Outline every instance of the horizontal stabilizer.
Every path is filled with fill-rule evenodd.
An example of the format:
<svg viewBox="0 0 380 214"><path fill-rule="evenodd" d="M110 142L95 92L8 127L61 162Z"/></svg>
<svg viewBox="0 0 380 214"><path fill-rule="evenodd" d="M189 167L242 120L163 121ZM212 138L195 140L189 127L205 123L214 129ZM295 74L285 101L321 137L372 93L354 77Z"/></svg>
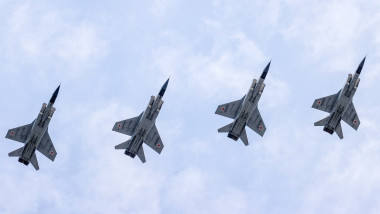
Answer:
<svg viewBox="0 0 380 214"><path fill-rule="evenodd" d="M335 131L340 139L343 139L343 134L341 126L341 123L339 122L335 130Z"/></svg>
<svg viewBox="0 0 380 214"><path fill-rule="evenodd" d="M39 166L38 163L35 152L32 156L31 160L30 161L30 162L36 170L39 170Z"/></svg>
<svg viewBox="0 0 380 214"><path fill-rule="evenodd" d="M131 139L127 141L115 146L115 149L124 149L128 148L131 142Z"/></svg>
<svg viewBox="0 0 380 214"><path fill-rule="evenodd" d="M223 127L218 129L219 134L220 133L225 132L229 132L231 129L233 125L233 123L231 123Z"/></svg>
<svg viewBox="0 0 380 214"><path fill-rule="evenodd" d="M20 148L14 151L9 153L8 156L11 157L19 157L21 154L23 150L23 147Z"/></svg>
<svg viewBox="0 0 380 214"><path fill-rule="evenodd" d="M327 124L330 117L330 116L327 117L321 120L314 123L314 126L325 126Z"/></svg>
<svg viewBox="0 0 380 214"><path fill-rule="evenodd" d="M142 162L143 163L147 162L146 161L144 153L143 147L141 144L139 151L138 149L137 155L140 159Z"/></svg>
<svg viewBox="0 0 380 214"><path fill-rule="evenodd" d="M247 136L246 131L246 129L244 128L240 136L240 138L243 142L245 145L246 146L248 146L249 145Z"/></svg>

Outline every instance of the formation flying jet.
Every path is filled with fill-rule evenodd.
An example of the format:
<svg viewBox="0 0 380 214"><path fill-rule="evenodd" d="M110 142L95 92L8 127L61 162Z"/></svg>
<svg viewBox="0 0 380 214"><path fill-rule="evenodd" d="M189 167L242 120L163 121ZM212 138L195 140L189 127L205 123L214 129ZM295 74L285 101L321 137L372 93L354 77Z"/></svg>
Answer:
<svg viewBox="0 0 380 214"><path fill-rule="evenodd" d="M152 96L146 109L139 116L129 119L117 122L115 124L112 130L118 132L132 136L129 140L116 146L115 145L115 149L125 149L125 154L133 158L137 155L144 164L146 162L142 144L144 142L155 151L160 154L164 146L162 142L156 127L155 122L156 119L164 102L162 99L168 85L169 78L162 87L157 97Z"/></svg>
<svg viewBox="0 0 380 214"><path fill-rule="evenodd" d="M248 92L242 99L232 102L221 105L219 105L215 113L235 120L231 123L219 129L218 128L218 132L228 132L228 137L236 141L240 138L246 146L249 144L245 128L247 126L249 127L262 137L266 130L266 128L259 111L257 106L264 89L265 85L264 81L268 72L271 63L270 61L265 68L259 80L254 79L252 84Z"/></svg>
<svg viewBox="0 0 380 214"><path fill-rule="evenodd" d="M358 85L360 81L359 76L362 70L363 66L365 62L365 57L359 65L353 77L352 74L349 74L347 80L344 85L342 89L337 93L329 96L320 98L315 100L312 106L314 108L330 113L329 116L319 121L314 123L315 126L324 126L323 130L331 134L336 132L340 139L343 139L343 134L341 126L341 119L356 130L359 128L360 122L354 106L352 102L353 97L357 89Z"/></svg>
<svg viewBox="0 0 380 214"><path fill-rule="evenodd" d="M55 110L53 106L57 97L59 90L60 86L59 85L53 94L48 104L44 103L36 119L30 124L12 129L7 131L6 138L14 140L19 142L24 143L24 146L8 154L11 157L19 157L18 161L26 165L32 163L33 167L38 171L39 167L35 153L36 149L52 161L56 158L57 153L51 140L48 131L48 127Z"/></svg>

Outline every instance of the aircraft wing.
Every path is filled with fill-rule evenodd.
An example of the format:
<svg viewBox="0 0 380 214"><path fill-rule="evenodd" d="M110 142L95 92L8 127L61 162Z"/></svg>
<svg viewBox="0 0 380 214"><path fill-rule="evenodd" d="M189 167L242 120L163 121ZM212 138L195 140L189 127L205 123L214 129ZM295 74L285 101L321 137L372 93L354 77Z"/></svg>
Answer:
<svg viewBox="0 0 380 214"><path fill-rule="evenodd" d="M216 114L227 117L232 119L236 119L235 118L238 113L239 109L242 104L244 100L245 96L242 99L238 100L228 103L220 105L218 107L215 113Z"/></svg>
<svg viewBox="0 0 380 214"><path fill-rule="evenodd" d="M266 130L266 127L263 121L259 111L257 107L256 107L251 116L247 124L247 126L253 130L258 134L261 136L263 136Z"/></svg>
<svg viewBox="0 0 380 214"><path fill-rule="evenodd" d="M163 144L159 134L157 130L155 123L150 130L145 140L144 141L147 145L158 153L160 154L163 148L164 148L164 144Z"/></svg>
<svg viewBox="0 0 380 214"><path fill-rule="evenodd" d="M313 108L330 113L332 110L337 99L339 95L340 91L336 94L320 98L315 100L312 106L312 108Z"/></svg>
<svg viewBox="0 0 380 214"><path fill-rule="evenodd" d="M27 140L28 135L33 125L34 121L30 124L26 125L15 128L8 130L6 137L6 138L17 141L23 143Z"/></svg>
<svg viewBox="0 0 380 214"><path fill-rule="evenodd" d="M55 157L56 157L57 153L51 140L49 135L48 130L47 130L41 140L39 145L38 146L37 150L52 161L54 161Z"/></svg>
<svg viewBox="0 0 380 214"><path fill-rule="evenodd" d="M360 124L360 120L359 119L356 111L354 106L352 102L351 102L347 109L342 117L343 121L344 121L349 125L356 130L357 130Z"/></svg>
<svg viewBox="0 0 380 214"><path fill-rule="evenodd" d="M143 113L142 112L139 116L125 120L117 122L115 124L112 130L114 131L128 135L132 135L141 118Z"/></svg>

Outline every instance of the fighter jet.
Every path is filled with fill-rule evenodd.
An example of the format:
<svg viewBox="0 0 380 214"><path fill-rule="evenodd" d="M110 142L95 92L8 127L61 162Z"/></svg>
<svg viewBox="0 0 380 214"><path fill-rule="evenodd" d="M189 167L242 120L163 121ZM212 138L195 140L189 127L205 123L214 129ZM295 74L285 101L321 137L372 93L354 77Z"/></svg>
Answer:
<svg viewBox="0 0 380 214"><path fill-rule="evenodd" d="M57 97L59 90L60 86L59 85L53 94L49 102L49 104L43 103L42 107L36 119L30 124L8 130L6 138L14 140L19 142L24 143L24 146L8 154L11 157L19 157L18 161L26 165L30 162L36 170L39 170L39 167L35 153L36 149L52 161L56 158L57 153L51 140L48 131L48 127L55 110L53 106Z"/></svg>
<svg viewBox="0 0 380 214"><path fill-rule="evenodd" d="M228 132L228 137L236 141L240 138L246 146L249 144L245 128L246 125L257 133L261 136L263 136L266 130L266 127L263 121L257 106L264 89L265 85L264 81L268 72L271 63L270 61L265 68L259 80L254 79L248 92L243 98L229 103L223 104L218 106L215 114L216 114L230 118L235 120L233 122L219 129L218 128L218 132Z"/></svg>
<svg viewBox="0 0 380 214"><path fill-rule="evenodd" d="M348 74L348 78L343 87L338 93L325 97L320 98L315 100L312 106L312 108L318 109L325 112L330 113L329 116L319 121L314 123L314 126L324 126L323 130L327 132L332 135L335 131L339 138L343 140L343 135L340 121L342 120L356 130L359 128L360 122L354 106L352 102L353 97L357 89L358 85L360 81L359 76L362 70L366 58L365 56L359 65L354 76L352 74Z"/></svg>
<svg viewBox="0 0 380 214"><path fill-rule="evenodd" d="M162 142L159 134L155 125L155 121L159 113L164 102L162 99L168 85L169 78L162 87L157 97L151 96L149 103L145 110L139 116L129 119L117 122L115 124L112 130L118 132L131 136L129 140L116 146L115 145L115 149L125 149L125 154L133 158L137 155L144 164L146 161L142 144L144 142L155 151L160 154L164 146Z"/></svg>

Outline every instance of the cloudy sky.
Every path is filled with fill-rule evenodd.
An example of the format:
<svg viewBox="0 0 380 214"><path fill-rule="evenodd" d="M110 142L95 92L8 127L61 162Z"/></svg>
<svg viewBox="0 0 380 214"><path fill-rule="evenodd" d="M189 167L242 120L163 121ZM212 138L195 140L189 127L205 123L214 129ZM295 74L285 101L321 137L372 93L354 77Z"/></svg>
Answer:
<svg viewBox="0 0 380 214"><path fill-rule="evenodd" d="M49 127L49 132L58 153L54 163L38 153L39 171L30 166L26 167L6 155L23 145L3 138L0 145L0 213L202 213L380 213L380 207L380 106L379 94L380 68L380 2L376 0L256 0L230 1L226 0L194 1L159 0L133 1L93 1L0 0L0 97L2 101L0 131L5 135L8 129L31 123L37 115L43 102L47 102L56 87L62 83L56 106L57 110ZM115 122L139 115L145 108L151 95L156 95L164 82L170 75L170 82L164 98L165 102L157 121L157 127L165 146L161 156L146 147L145 152L147 162L143 165L138 158L132 159L119 150L114 150L114 146L127 140L128 136L111 131ZM272 64L266 80L267 86L258 106L268 129L263 138L248 129L249 146L245 147L241 141L236 142L216 131L232 121L214 114L217 105L239 99L247 92L253 78L258 78L265 66L272 58ZM353 101L362 123L357 132L346 124L342 125L345 139L341 140L322 131L322 127L314 127L312 123L325 117L326 113L311 108L314 99L336 93L343 85L349 73L353 73L365 54L367 58L361 77L361 83Z"/></svg>

